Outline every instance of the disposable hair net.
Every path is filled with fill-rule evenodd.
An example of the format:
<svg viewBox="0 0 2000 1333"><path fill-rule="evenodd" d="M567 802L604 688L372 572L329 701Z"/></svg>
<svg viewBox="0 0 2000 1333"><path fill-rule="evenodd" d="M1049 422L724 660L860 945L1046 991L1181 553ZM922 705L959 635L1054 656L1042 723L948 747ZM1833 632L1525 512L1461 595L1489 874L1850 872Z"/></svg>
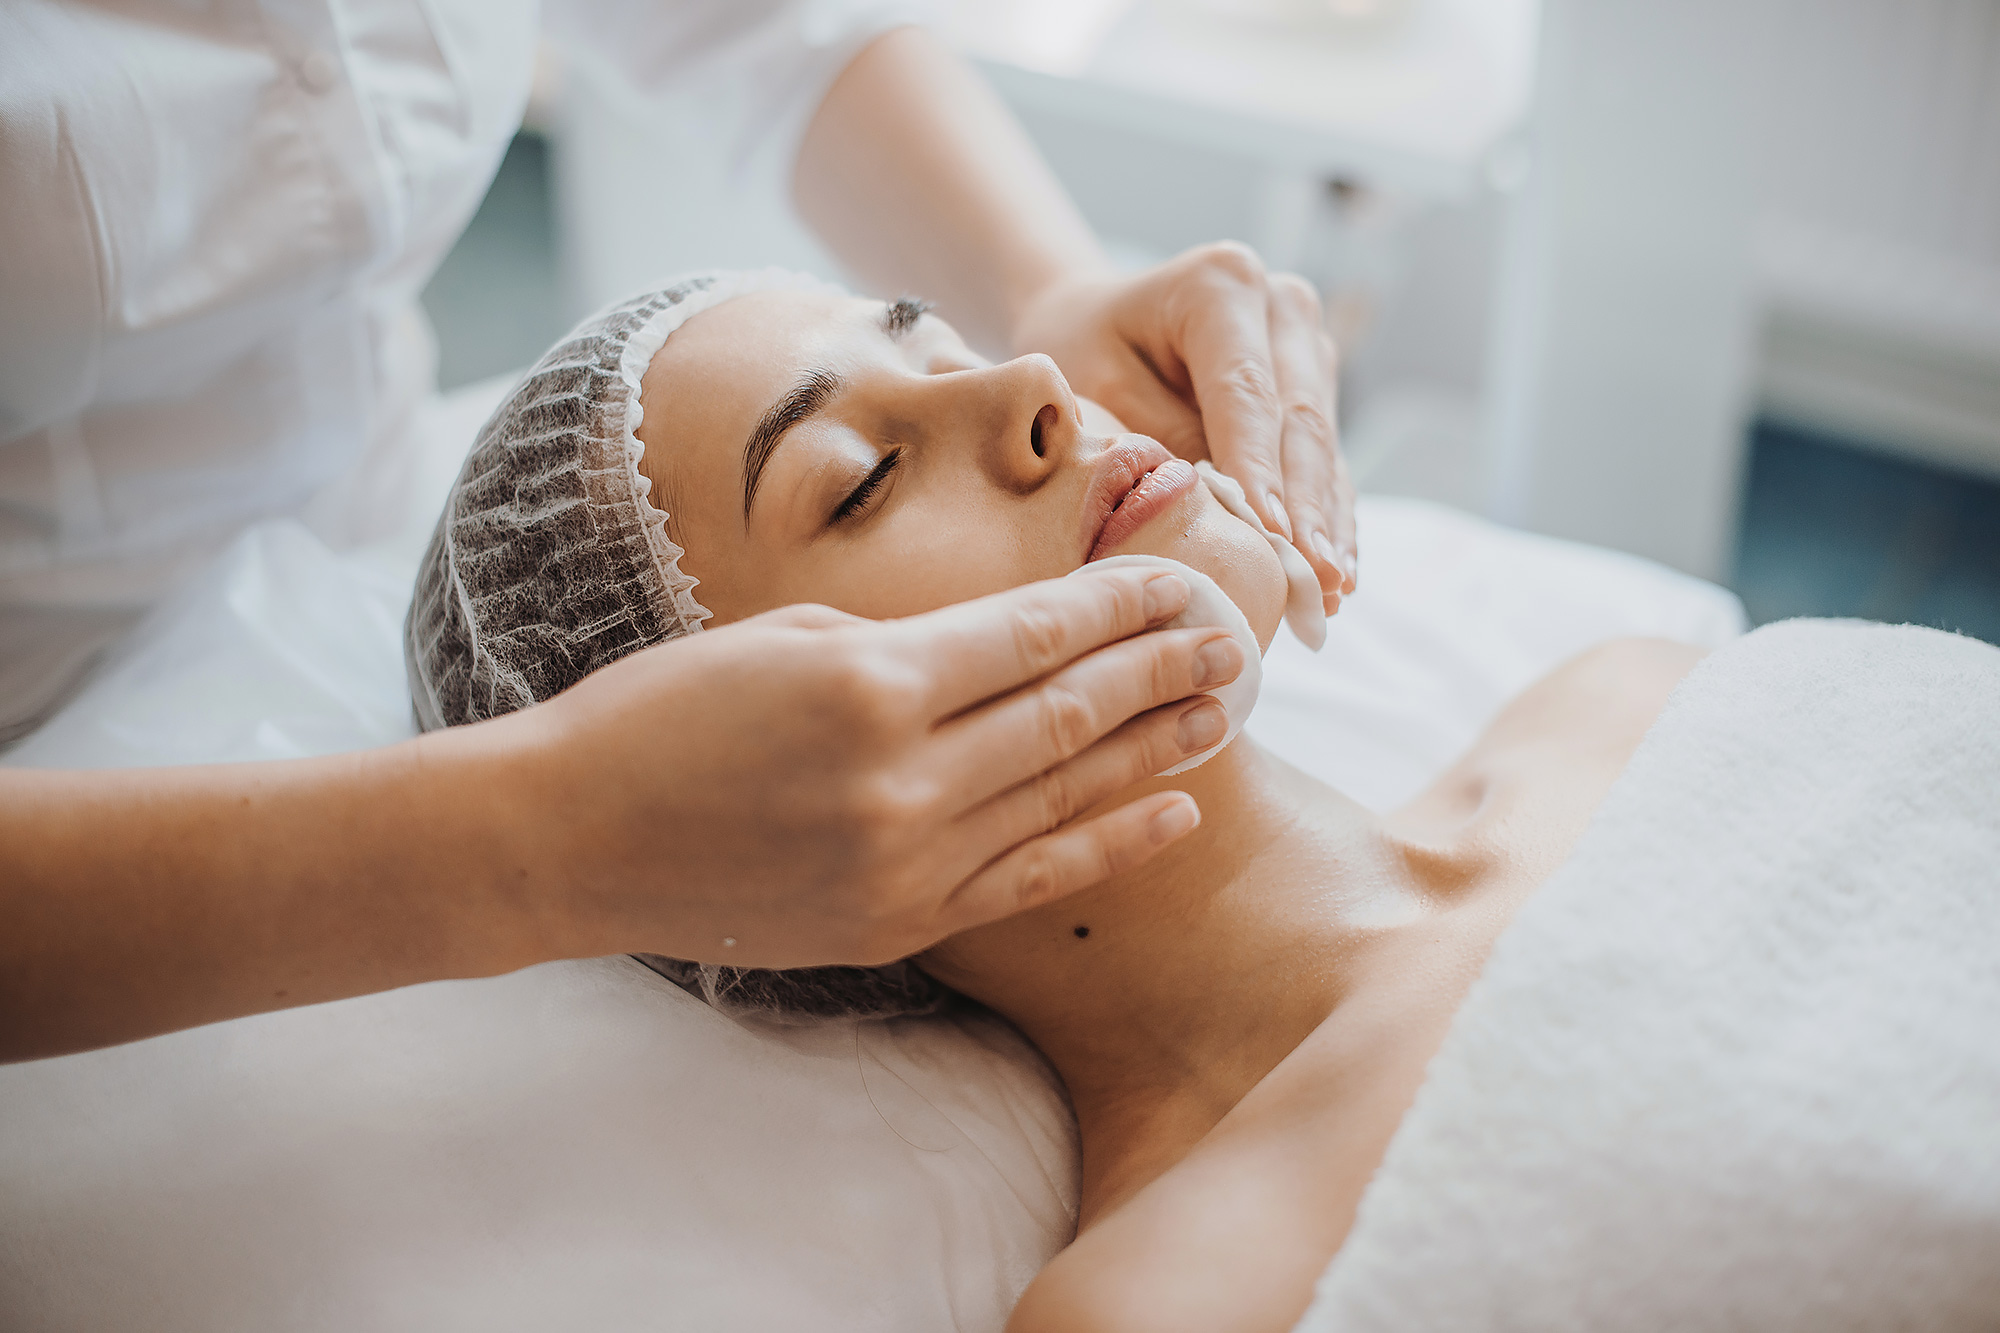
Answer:
<svg viewBox="0 0 2000 1333"><path fill-rule="evenodd" d="M422 560L405 629L406 664L416 721L426 731L503 715L552 697L603 666L644 648L699 630L710 614L695 597L696 581L678 568L683 551L666 535L667 514L650 502L650 482L641 470L642 375L672 332L692 316L745 292L786 288L835 290L806 275L774 270L696 274L619 302L583 322L541 358L478 433ZM641 955L641 961L720 1008L779 1016L898 1015L933 1011L949 994L909 962L879 968L745 969Z"/></svg>

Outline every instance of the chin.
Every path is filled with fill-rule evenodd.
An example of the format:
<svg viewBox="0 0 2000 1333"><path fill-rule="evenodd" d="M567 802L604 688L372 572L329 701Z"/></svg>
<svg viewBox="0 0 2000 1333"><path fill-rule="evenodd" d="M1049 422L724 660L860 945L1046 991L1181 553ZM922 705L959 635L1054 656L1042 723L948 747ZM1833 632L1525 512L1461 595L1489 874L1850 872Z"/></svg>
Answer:
<svg viewBox="0 0 2000 1333"><path fill-rule="evenodd" d="M1242 610L1262 650L1267 651L1283 618L1287 589L1284 572L1267 539L1230 514L1203 491L1194 518L1174 528L1158 523L1164 532L1138 534L1142 539L1125 544L1120 551L1172 558L1209 576Z"/></svg>

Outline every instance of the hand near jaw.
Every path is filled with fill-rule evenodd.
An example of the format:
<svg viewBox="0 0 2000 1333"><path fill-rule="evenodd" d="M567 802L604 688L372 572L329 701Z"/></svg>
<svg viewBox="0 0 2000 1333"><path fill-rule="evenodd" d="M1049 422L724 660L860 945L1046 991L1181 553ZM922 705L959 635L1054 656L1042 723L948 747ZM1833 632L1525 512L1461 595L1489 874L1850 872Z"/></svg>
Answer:
<svg viewBox="0 0 2000 1333"><path fill-rule="evenodd" d="M552 959L632 951L754 966L882 962L916 952L949 934L1060 896L1141 862L1199 820L1185 792L1158 792L1094 817L1077 817L1128 786L1216 743L1227 726L1219 704L1199 695L1242 670L1242 651L1219 629L1145 631L1180 612L1189 594L1180 578L1129 568L1038 584L902 621L868 622L821 607L791 607L639 652L535 708L375 750L285 762L102 772L0 771L0 1061L61 1054L240 1016L433 980L491 975Z"/></svg>
<svg viewBox="0 0 2000 1333"><path fill-rule="evenodd" d="M1003 353L1050 353L1076 391L1189 460L1209 459L1240 482L1269 529L1292 538L1317 575L1329 614L1356 584L1354 497L1335 431L1335 355L1313 286L1298 275L1269 273L1252 249L1230 242L1200 246L1137 276L1113 274L1093 233L1020 126L976 71L918 28L887 33L859 53L827 93L802 143L793 187L801 213L853 272L880 291L924 294L974 345Z"/></svg>
<svg viewBox="0 0 2000 1333"><path fill-rule="evenodd" d="M559 952L645 951L710 962L769 967L887 962L920 951L944 936L1050 900L1138 864L1199 821L1190 796L1160 792L1090 818L1077 817L1122 789L1216 743L1226 724L1219 704L1199 694L1238 675L1243 653L1223 630L1193 629L1143 633L1186 605L1186 583L1157 571L1121 570L1034 585L901 621L871 622L812 605L770 612L616 664L532 713L539 746L559 757L538 769L545 805L535 822L557 838L524 851L569 904L581 933Z"/></svg>
<svg viewBox="0 0 2000 1333"><path fill-rule="evenodd" d="M1335 413L1336 349L1323 324L1319 297L1310 283L1294 274L1267 272L1253 250L1225 241L1197 248L1130 278L1083 271L1053 280L1022 306L1012 334L1015 352L1045 351L1055 359L1079 394L1102 403L1128 425L1191 460L1209 459L1240 483L1266 526L1292 540L1317 575L1328 615L1356 585L1357 563L1353 489L1338 444Z"/></svg>

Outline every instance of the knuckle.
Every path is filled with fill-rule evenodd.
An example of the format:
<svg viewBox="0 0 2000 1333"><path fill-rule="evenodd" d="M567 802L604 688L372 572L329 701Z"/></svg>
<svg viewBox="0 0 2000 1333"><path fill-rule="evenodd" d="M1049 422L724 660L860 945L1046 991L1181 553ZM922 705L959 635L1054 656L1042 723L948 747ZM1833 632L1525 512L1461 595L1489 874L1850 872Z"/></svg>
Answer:
<svg viewBox="0 0 2000 1333"><path fill-rule="evenodd" d="M753 619L791 628L816 629L841 627L852 623L855 618L826 605L811 603L800 603L763 613Z"/></svg>
<svg viewBox="0 0 2000 1333"><path fill-rule="evenodd" d="M1288 394L1282 405L1287 424L1305 432L1320 444L1330 444L1334 436L1334 423L1325 403L1316 395L1305 393Z"/></svg>
<svg viewBox="0 0 2000 1333"><path fill-rule="evenodd" d="M1078 810L1077 794L1073 785L1062 773L1046 773L1034 779L1033 802L1039 831L1046 832L1068 821Z"/></svg>
<svg viewBox="0 0 2000 1333"><path fill-rule="evenodd" d="M1249 358L1240 358L1224 368L1217 381L1218 387L1226 394L1247 403L1267 407L1277 402L1277 391L1271 368L1260 360Z"/></svg>
<svg viewBox="0 0 2000 1333"><path fill-rule="evenodd" d="M1152 645L1152 655L1146 664L1146 695L1154 707L1182 697L1194 686L1194 655L1198 649L1191 643L1166 642ZM1164 634L1154 634L1154 638L1164 638Z"/></svg>
<svg viewBox="0 0 2000 1333"><path fill-rule="evenodd" d="M1269 277L1269 285L1273 298L1281 307L1317 323L1321 312L1321 299L1317 287L1298 273L1282 272Z"/></svg>
<svg viewBox="0 0 2000 1333"><path fill-rule="evenodd" d="M864 851L877 856L903 844L913 831L924 825L934 811L938 794L933 784L894 772L880 772L854 781L848 788L843 818Z"/></svg>
<svg viewBox="0 0 2000 1333"><path fill-rule="evenodd" d="M1192 635L1170 640L1164 635L1157 634L1150 637L1157 642L1151 643L1150 680L1151 698L1155 706L1185 697L1194 686L1196 654L1206 641Z"/></svg>
<svg viewBox="0 0 2000 1333"><path fill-rule="evenodd" d="M1137 771L1131 780L1138 781L1157 776L1188 756L1179 739L1178 717L1152 728L1142 752L1135 756L1134 766Z"/></svg>
<svg viewBox="0 0 2000 1333"><path fill-rule="evenodd" d="M914 668L879 650L858 647L828 655L825 666L830 698L828 702L834 713L863 735L893 735L906 730L921 698L921 683Z"/></svg>
<svg viewBox="0 0 2000 1333"><path fill-rule="evenodd" d="M1088 700L1066 685L1051 683L1041 692L1040 715L1044 736L1052 751L1065 756L1076 753L1087 745L1096 736L1095 713Z"/></svg>
<svg viewBox="0 0 2000 1333"><path fill-rule="evenodd" d="M1017 909L1032 906L1045 900L1055 893L1061 882L1058 868L1052 855L1047 847L1037 846L1024 850L1013 886Z"/></svg>
<svg viewBox="0 0 2000 1333"><path fill-rule="evenodd" d="M1018 611L1012 620L1012 632L1016 650L1023 665L1034 671L1045 670L1058 660L1064 638L1063 627L1059 619L1049 611L1035 607L1025 607Z"/></svg>
<svg viewBox="0 0 2000 1333"><path fill-rule="evenodd" d="M1265 270L1262 260L1253 248L1239 241L1223 240L1200 246L1194 253L1198 264L1205 272L1228 281L1247 285L1260 283L1264 280Z"/></svg>
<svg viewBox="0 0 2000 1333"><path fill-rule="evenodd" d="M1114 632L1122 631L1127 627L1140 627L1146 624L1146 587L1157 570L1134 571L1139 577L1117 580L1112 592L1111 617L1104 629Z"/></svg>

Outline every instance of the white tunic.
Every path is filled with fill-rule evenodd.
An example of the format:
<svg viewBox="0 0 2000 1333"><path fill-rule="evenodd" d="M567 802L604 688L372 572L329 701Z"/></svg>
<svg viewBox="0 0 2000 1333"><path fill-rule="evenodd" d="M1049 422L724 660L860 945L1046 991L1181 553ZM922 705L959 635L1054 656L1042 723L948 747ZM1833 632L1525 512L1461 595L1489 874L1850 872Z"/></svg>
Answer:
<svg viewBox="0 0 2000 1333"><path fill-rule="evenodd" d="M894 21L885 5L743 0L551 0L544 15L532 0L133 0L93 5L10 0L0 3L0 720L26 693L18 667L70 624L143 608L250 522L315 502L337 542L368 509L350 502L370 459L395 452L398 428L433 382L433 349L416 297L477 206L523 113L540 32L587 44L646 87L713 87L714 128L742 157L785 163L830 80L869 37Z"/></svg>

